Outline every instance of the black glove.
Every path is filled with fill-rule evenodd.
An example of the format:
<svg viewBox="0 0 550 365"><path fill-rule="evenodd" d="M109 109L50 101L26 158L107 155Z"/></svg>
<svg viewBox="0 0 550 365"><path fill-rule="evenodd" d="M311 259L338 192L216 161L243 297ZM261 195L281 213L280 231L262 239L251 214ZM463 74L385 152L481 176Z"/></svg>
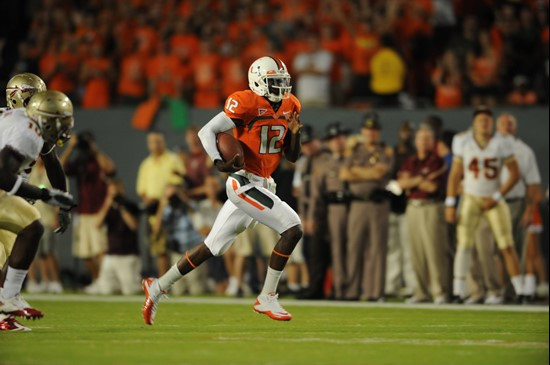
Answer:
<svg viewBox="0 0 550 365"><path fill-rule="evenodd" d="M62 209L60 209L58 215L58 221L59 227L53 232L61 234L64 233L67 229L71 222L71 215L70 211Z"/></svg>
<svg viewBox="0 0 550 365"><path fill-rule="evenodd" d="M42 195L41 200L50 205L60 207L61 209L69 211L76 206L73 196L69 193L56 189L46 189L42 188Z"/></svg>
<svg viewBox="0 0 550 365"><path fill-rule="evenodd" d="M225 162L219 159L215 160L214 163L217 168L220 172L225 172L230 173L235 172L240 170L244 167L244 163L241 165L236 165L236 161L240 156L241 155L237 154L230 160Z"/></svg>
<svg viewBox="0 0 550 365"><path fill-rule="evenodd" d="M377 203L382 203L385 201L390 199L390 194L392 194L384 189L376 188L371 193L369 197L372 202Z"/></svg>

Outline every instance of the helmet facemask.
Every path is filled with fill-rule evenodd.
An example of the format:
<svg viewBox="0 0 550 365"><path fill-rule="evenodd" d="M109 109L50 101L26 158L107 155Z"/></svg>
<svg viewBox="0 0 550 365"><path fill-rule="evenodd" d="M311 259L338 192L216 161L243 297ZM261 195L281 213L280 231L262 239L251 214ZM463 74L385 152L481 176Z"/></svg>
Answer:
<svg viewBox="0 0 550 365"><path fill-rule="evenodd" d="M292 87L290 84L290 75L286 74L279 74L277 75L267 75L261 79L267 85L267 93L266 97L273 102L278 102L289 97Z"/></svg>
<svg viewBox="0 0 550 365"><path fill-rule="evenodd" d="M72 116L62 117L49 117L39 116L37 122L42 132L43 138L46 142L62 147L64 143L70 139L71 135L71 131L74 125L74 120Z"/></svg>

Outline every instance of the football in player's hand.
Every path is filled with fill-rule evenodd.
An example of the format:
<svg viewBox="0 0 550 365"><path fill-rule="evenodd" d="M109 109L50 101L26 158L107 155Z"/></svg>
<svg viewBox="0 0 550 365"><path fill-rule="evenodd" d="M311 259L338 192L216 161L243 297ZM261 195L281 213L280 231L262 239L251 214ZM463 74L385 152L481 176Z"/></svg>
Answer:
<svg viewBox="0 0 550 365"><path fill-rule="evenodd" d="M222 157L224 162L230 161L232 159L238 154L239 156L235 162L235 166L240 166L244 165L244 154L243 149L240 142L236 139L230 134L222 132L217 134L217 139L216 137L218 151L219 151Z"/></svg>

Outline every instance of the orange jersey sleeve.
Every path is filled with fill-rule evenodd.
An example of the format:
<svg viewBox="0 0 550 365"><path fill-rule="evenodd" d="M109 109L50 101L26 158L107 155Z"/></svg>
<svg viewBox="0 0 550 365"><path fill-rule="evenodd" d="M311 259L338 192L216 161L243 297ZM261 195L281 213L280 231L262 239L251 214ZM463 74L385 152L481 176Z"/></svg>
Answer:
<svg viewBox="0 0 550 365"><path fill-rule="evenodd" d="M244 91L239 91L230 95L226 100L224 107L224 111L227 116L232 119L237 119L241 120L247 124L251 117L251 112L254 108L256 102L250 92Z"/></svg>

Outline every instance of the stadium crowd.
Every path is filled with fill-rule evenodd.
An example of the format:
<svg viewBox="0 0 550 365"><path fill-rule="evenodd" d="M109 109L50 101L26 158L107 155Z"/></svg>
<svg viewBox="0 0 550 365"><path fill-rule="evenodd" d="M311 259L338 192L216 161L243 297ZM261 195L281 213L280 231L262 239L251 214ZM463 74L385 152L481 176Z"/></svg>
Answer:
<svg viewBox="0 0 550 365"><path fill-rule="evenodd" d="M141 0L123 1L96 0L90 1L45 0L20 3L27 8L7 17L4 72L6 76L21 72L33 72L42 76L51 89L63 91L77 104L85 108L103 108L118 104L136 104L154 95L182 99L197 107L217 108L230 93L247 87L246 67L260 55L273 54L285 61L294 79L295 92L304 105L400 105L406 107L429 105L445 108L467 105L504 103L518 105L530 105L548 102L548 1L442 0L313 0L145 1Z"/></svg>
<svg viewBox="0 0 550 365"><path fill-rule="evenodd" d="M273 175L277 185L277 195L300 214L306 235L293 253L286 270L283 291L305 299L324 299L384 301L388 297L407 297L410 303L427 302L446 303L451 299L453 257L456 249L455 229L444 221L443 206L447 185L447 175L452 159L451 145L454 132L444 129L443 121L435 115L427 116L416 128L409 120L399 127L397 145L388 147L379 137L383 123L374 111L365 115L360 131L349 131L339 122L330 123L324 132L316 134L311 126L305 125L302 132L303 155L295 165L284 161ZM139 234L145 233L149 251L146 256L156 258L156 271L162 275L188 250L202 241L209 232L225 200L224 177L213 167L199 140L197 127L189 127L185 134L186 147L173 152L167 147L163 133L150 130L146 142L149 154L139 167L135 189L141 201L134 202L127 198L122 182L116 178L116 164L99 148L91 132L80 132L71 139L60 158L68 175L77 181L79 201L73 231L73 256L84 260L92 281L83 291L90 294L138 293L142 274L142 262L139 256ZM187 276L173 287L173 294L197 294L210 293L233 296L249 295L256 292L265 272L267 260L278 238L278 234L260 223L239 235L234 245L223 257L216 257ZM540 250L541 220L532 218L539 205L526 198L533 186L540 189L540 179L534 153L519 149L517 159L531 168L522 168L522 187L512 191L505 198L512 212L515 248L533 288L538 280L538 298L548 296L547 271ZM484 220L477 229L474 261L468 280L469 303L497 304L512 298L493 234ZM55 237L50 232L43 239L37 262L41 275L32 270L27 286L29 292L62 291L53 251ZM355 183L347 174L356 166L380 166L388 167L367 183ZM503 114L495 118L498 133L513 136L519 127L513 115ZM37 166L30 181L44 182L44 171ZM373 146L373 150L363 154L362 144ZM400 186L397 190L388 186L389 181ZM55 222L46 220L45 226L55 227ZM47 206L40 206L48 218Z"/></svg>

